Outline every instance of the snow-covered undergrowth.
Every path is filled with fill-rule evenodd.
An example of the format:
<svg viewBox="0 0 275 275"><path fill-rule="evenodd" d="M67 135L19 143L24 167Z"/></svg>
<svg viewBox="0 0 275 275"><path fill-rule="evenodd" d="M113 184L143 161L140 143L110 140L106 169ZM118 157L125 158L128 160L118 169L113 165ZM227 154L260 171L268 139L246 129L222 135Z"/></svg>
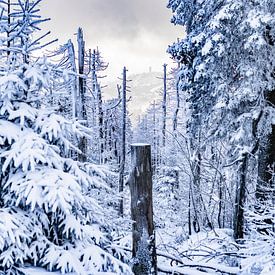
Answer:
<svg viewBox="0 0 275 275"><path fill-rule="evenodd" d="M159 269L170 273L175 272L179 272L179 274L202 274L206 272L208 274L241 274L246 275L253 274L257 275L274 274L275 269L274 242L274 236L264 240L248 240L240 245L235 242L232 236L233 232L229 229L216 229L209 232L202 232L194 234L179 244L176 239L179 236L172 237L162 230L157 230L158 242L158 265Z"/></svg>
<svg viewBox="0 0 275 275"><path fill-rule="evenodd" d="M221 229L216 227L214 230L204 229L198 233L193 233L190 237L188 234L188 226L187 222L188 212L188 202L178 199L184 197L185 188L181 185L179 189L173 187L174 181L170 181L169 177L156 177L155 183L154 198L154 208L155 216L158 263L159 270L163 270L163 274L197 274L241 274L246 275L253 274L257 275L262 274L274 274L275 270L275 240L274 232L271 225L266 225L265 219L274 220L274 206L268 204L264 213L258 214L254 211L246 209L245 213L248 222L247 227L247 233L242 241L237 243L233 237L233 230L226 228Z"/></svg>
<svg viewBox="0 0 275 275"><path fill-rule="evenodd" d="M253 274L257 275L261 274L269 275L274 274L274 257L268 248L268 242L254 242L248 241L241 245L236 244L232 237L232 230L228 229L216 229L210 232L201 232L193 235L189 238L179 243L177 240L181 232L176 235L168 234L162 229L156 230L157 240L157 249L159 274L185 274L189 275L196 274L239 274L246 275ZM130 257L131 243L131 233L118 241L116 245L112 246L123 252L126 257ZM47 273L44 269L32 268L21 270L27 275L40 275L61 274L59 273ZM104 274L118 274L105 272L107 273L96 272L95 275ZM74 275L77 273L70 273L69 274ZM274 243L273 248L274 251Z"/></svg>

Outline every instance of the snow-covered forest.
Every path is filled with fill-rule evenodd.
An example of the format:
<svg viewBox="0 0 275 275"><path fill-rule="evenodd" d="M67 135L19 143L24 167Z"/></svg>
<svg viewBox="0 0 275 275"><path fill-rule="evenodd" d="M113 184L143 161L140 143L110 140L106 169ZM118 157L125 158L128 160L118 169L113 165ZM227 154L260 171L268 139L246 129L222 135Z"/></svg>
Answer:
<svg viewBox="0 0 275 275"><path fill-rule="evenodd" d="M173 65L164 64L158 75L160 86L153 88L148 77L141 76L140 93L155 93L140 98L148 108L142 113L133 93L133 83L125 59L111 97L104 94L111 89L104 84L108 62L99 48L88 49L84 29L71 30L70 39L63 45L42 26L50 19L41 17L40 5L48 0L0 0L0 274L18 275L65 274L91 275L108 274L142 275L171 274L183 275L224 274L275 274L275 0L168 0L167 7L171 13L171 24L182 26L182 36L173 40L167 48L167 55L173 59ZM135 109L139 115L131 113Z"/></svg>

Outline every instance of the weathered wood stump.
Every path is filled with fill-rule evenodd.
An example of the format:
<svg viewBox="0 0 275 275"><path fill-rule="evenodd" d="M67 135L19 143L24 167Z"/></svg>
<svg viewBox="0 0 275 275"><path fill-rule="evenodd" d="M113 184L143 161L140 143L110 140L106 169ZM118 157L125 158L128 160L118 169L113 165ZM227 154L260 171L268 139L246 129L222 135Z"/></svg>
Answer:
<svg viewBox="0 0 275 275"><path fill-rule="evenodd" d="M147 144L131 144L131 150L132 166L129 181L131 196L131 215L133 223L132 231L133 241L132 255L133 257L133 271L135 275L157 275L157 260L155 244L155 234L153 220L152 185L152 177L151 154L151 146Z"/></svg>

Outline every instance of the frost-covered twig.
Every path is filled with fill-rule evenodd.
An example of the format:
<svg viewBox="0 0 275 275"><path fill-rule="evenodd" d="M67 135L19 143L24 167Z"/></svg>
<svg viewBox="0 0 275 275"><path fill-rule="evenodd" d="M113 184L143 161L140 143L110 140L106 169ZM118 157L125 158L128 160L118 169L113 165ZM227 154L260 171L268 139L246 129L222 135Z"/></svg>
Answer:
<svg viewBox="0 0 275 275"><path fill-rule="evenodd" d="M159 250L157 250L157 256L159 257L163 257L177 263L182 265L182 267L167 267L163 265L158 265L158 270L165 273L170 274L177 274L181 275L182 274L186 275L191 274L200 274L200 271L197 270L195 271L190 270L190 268L208 269L223 273L230 274L237 274L241 271L239 267L233 267L225 266L214 264L198 262L193 261L189 260L182 260L181 258ZM122 250L130 252L132 251L130 248L126 247L116 246L116 248L118 248ZM186 267L190 267L187 270ZM225 253L224 255L229 255ZM202 256L206 256L204 255L199 255ZM205 274L205 272L202 273Z"/></svg>

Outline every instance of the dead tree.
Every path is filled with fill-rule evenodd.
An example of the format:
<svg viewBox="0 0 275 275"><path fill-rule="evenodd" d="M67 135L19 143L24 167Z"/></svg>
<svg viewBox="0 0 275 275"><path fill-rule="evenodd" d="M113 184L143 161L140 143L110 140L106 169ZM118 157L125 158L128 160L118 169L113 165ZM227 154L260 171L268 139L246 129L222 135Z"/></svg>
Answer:
<svg viewBox="0 0 275 275"><path fill-rule="evenodd" d="M11 4L10 0L8 0L7 5L7 16L8 14L7 22L8 26L7 33L7 58L9 59L10 54L11 38L10 40L11 26Z"/></svg>
<svg viewBox="0 0 275 275"><path fill-rule="evenodd" d="M156 173L158 164L157 161L157 137L156 120L156 103L154 100L153 105L153 172Z"/></svg>
<svg viewBox="0 0 275 275"><path fill-rule="evenodd" d="M104 120L104 114L102 104L102 93L100 85L97 82L97 91L98 115L98 129L99 145L100 151L99 149L100 155L100 163L103 163L104 161L104 153L105 149L104 142L104 132L103 128Z"/></svg>
<svg viewBox="0 0 275 275"><path fill-rule="evenodd" d="M178 126L178 115L180 108L180 91L179 82L179 78L180 77L176 76L176 81L175 85L176 91L176 107L173 118L173 132L175 136L176 134L176 133ZM178 66L178 71L180 67L179 68L179 63Z"/></svg>
<svg viewBox="0 0 275 275"><path fill-rule="evenodd" d="M162 144L163 148L165 148L166 142L166 125L167 107L167 64L164 64L163 67L164 67L163 86L163 99L162 104L163 114L162 131Z"/></svg>
<svg viewBox="0 0 275 275"><path fill-rule="evenodd" d="M119 192L121 195L124 189L124 173L125 169L126 149L126 116L127 108L126 103L127 97L126 99L127 93L127 70L125 66L123 69L123 75L122 96L122 118L121 139L121 154L120 158L119 177ZM123 215L123 198L120 198L119 207L119 213L122 217Z"/></svg>
<svg viewBox="0 0 275 275"><path fill-rule="evenodd" d="M131 172L129 180L131 195L131 217L133 221L132 233L133 239L132 253L133 257L133 271L135 275L157 275L157 260L155 244L155 234L153 220L152 184L151 148L151 146L147 144L131 144L131 153L132 163Z"/></svg>
<svg viewBox="0 0 275 275"><path fill-rule="evenodd" d="M241 239L244 237L244 211L245 197L246 191L245 193L246 186L247 170L248 166L248 162L249 156L248 158L248 153L245 153L242 158L238 172L239 175L239 179L236 192L235 205L235 210L234 214L233 225L234 237L236 240Z"/></svg>
<svg viewBox="0 0 275 275"><path fill-rule="evenodd" d="M99 52L95 50L94 49L92 55L91 59L92 83L92 91L95 96L96 94L97 108L97 118L98 122L97 125L98 131L99 151L99 162L102 163L104 162L104 132L103 128L104 120L104 115L102 97L102 92L101 87L98 81L96 62L99 61ZM102 68L97 68L100 69Z"/></svg>
<svg viewBox="0 0 275 275"><path fill-rule="evenodd" d="M79 110L77 108L80 106L77 106L77 100L78 94L77 94L79 90L78 88L77 77L77 69L75 59L75 51L74 46L71 40L69 40L67 44L69 60L71 68L74 74L72 77L72 94L71 92L72 100L72 117L74 120L77 116L78 117Z"/></svg>
<svg viewBox="0 0 275 275"><path fill-rule="evenodd" d="M79 118L84 125L87 125L87 120L86 99L86 78L84 75L84 70L85 48L85 43L83 35L83 31L80 27L78 30L77 38L78 44L78 63L79 75L78 79L79 97ZM87 139L84 135L80 139L79 144L79 148L81 152L78 157L79 161L83 162L87 161L87 146L88 148Z"/></svg>

